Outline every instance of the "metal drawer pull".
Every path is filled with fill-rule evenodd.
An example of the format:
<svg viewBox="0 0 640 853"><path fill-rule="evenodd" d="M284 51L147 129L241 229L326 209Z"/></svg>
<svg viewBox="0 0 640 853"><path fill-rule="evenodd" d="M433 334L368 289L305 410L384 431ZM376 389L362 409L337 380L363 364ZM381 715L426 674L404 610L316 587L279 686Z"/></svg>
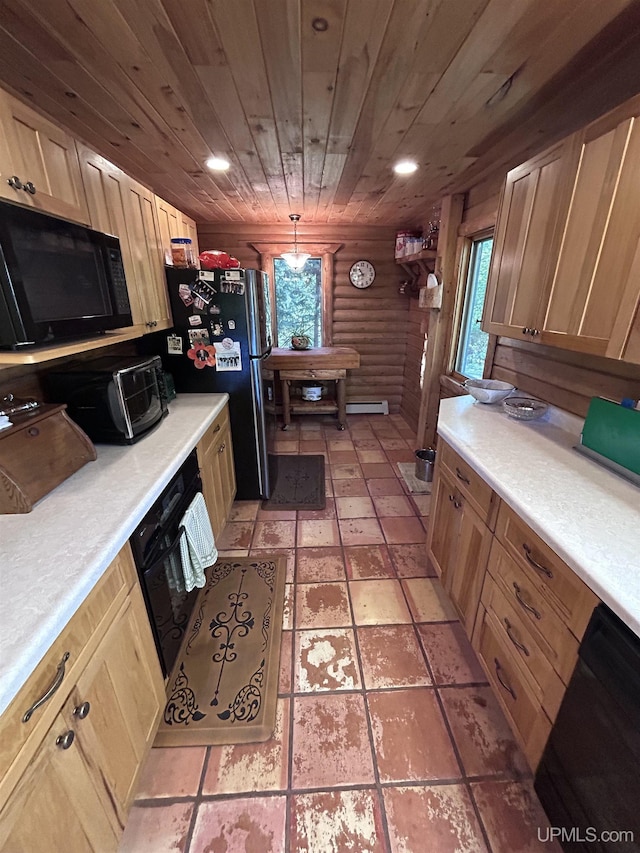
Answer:
<svg viewBox="0 0 640 853"><path fill-rule="evenodd" d="M505 625L507 634L510 640L516 648L522 651L525 656L530 656L530 653L527 647L518 640L515 637L512 632L513 631L512 626L508 619L505 617L503 621Z"/></svg>
<svg viewBox="0 0 640 853"><path fill-rule="evenodd" d="M42 696L27 710L22 718L23 723L27 723L35 711L50 699L60 686L65 676L65 665L70 656L70 652L65 652L57 668L56 674L52 683Z"/></svg>
<svg viewBox="0 0 640 853"><path fill-rule="evenodd" d="M470 480L464 475L463 474L457 466L456 469L456 474L458 478L459 479L463 482L468 485L470 485Z"/></svg>
<svg viewBox="0 0 640 853"><path fill-rule="evenodd" d="M73 709L73 715L78 719L82 720L86 718L90 712L91 706L89 701L85 701Z"/></svg>
<svg viewBox="0 0 640 853"><path fill-rule="evenodd" d="M517 699L517 695L513 689L508 683L504 681L500 674L502 669L502 667L498 659L494 657L494 664L496 676L499 682L502 686L512 697L515 701Z"/></svg>
<svg viewBox="0 0 640 853"><path fill-rule="evenodd" d="M221 424L217 424L213 430L212 431L213 433L217 433L221 428Z"/></svg>
<svg viewBox="0 0 640 853"><path fill-rule="evenodd" d="M19 190L24 188L22 183L18 176L15 175L7 179L7 184L13 188Z"/></svg>
<svg viewBox="0 0 640 853"><path fill-rule="evenodd" d="M223 442L220 447L218 452L221 453L225 450L226 444L227 443Z"/></svg>
<svg viewBox="0 0 640 853"><path fill-rule="evenodd" d="M33 183L30 180L23 185L22 189L32 195L35 195L37 190Z"/></svg>
<svg viewBox="0 0 640 853"><path fill-rule="evenodd" d="M553 579L553 573L546 567L537 562L531 555L531 548L524 542L522 546L525 556L526 560L536 569L542 573L550 579Z"/></svg>
<svg viewBox="0 0 640 853"><path fill-rule="evenodd" d="M513 586L515 591L516 598L522 607L526 610L532 613L536 619L541 620L541 615L538 610L533 607L525 602L521 595L521 591L519 585L515 582L513 582Z"/></svg>
<svg viewBox="0 0 640 853"><path fill-rule="evenodd" d="M455 499L454 495L450 494L449 496L449 500L453 503L455 508L458 509L461 507L461 503Z"/></svg>
<svg viewBox="0 0 640 853"><path fill-rule="evenodd" d="M75 734L73 730L69 730L62 735L58 736L55 742L58 747L64 750L70 748L75 738Z"/></svg>

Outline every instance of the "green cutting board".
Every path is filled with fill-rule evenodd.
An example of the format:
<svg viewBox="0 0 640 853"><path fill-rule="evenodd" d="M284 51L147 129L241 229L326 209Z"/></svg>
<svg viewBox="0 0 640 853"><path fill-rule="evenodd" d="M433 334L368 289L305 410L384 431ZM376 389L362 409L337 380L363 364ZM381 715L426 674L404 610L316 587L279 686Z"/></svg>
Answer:
<svg viewBox="0 0 640 853"><path fill-rule="evenodd" d="M640 476L640 411L626 408L614 402L601 398L593 398L590 403L582 433L582 445Z"/></svg>

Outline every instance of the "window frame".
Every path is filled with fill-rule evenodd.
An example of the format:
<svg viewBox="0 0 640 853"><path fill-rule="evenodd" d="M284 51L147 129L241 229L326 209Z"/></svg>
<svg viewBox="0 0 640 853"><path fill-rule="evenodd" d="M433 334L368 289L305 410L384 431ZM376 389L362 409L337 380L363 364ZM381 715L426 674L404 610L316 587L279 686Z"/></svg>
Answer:
<svg viewBox="0 0 640 853"><path fill-rule="evenodd" d="M333 301L335 254L344 245L340 243L332 244L324 243L297 241L298 248L308 253L313 257L321 258L321 279L322 347L332 346L333 336ZM269 291L273 309L271 313L272 323L271 334L272 340L277 341L277 321L275 307L275 280L273 259L283 253L291 250L291 242L285 243L251 243L252 247L259 252L261 260L261 269L267 273L269 280Z"/></svg>
<svg viewBox="0 0 640 853"><path fill-rule="evenodd" d="M495 238L495 227L485 227L459 238L459 251L458 274L451 340L447 369L447 376L461 384L469 378L456 369L457 356L462 334L462 324L464 316L464 307L474 243L490 238ZM492 355L491 340L489 341L483 374L486 374L487 360ZM491 275L491 267L493 263L493 253L489 270L489 279Z"/></svg>

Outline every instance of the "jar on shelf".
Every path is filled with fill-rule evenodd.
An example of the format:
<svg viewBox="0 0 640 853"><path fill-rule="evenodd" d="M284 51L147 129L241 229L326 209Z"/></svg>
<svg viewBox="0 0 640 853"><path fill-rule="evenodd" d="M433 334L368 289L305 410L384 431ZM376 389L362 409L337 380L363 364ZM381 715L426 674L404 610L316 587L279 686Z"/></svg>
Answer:
<svg viewBox="0 0 640 853"><path fill-rule="evenodd" d="M196 268L196 262L191 238L171 238L171 255L173 266L180 268Z"/></svg>

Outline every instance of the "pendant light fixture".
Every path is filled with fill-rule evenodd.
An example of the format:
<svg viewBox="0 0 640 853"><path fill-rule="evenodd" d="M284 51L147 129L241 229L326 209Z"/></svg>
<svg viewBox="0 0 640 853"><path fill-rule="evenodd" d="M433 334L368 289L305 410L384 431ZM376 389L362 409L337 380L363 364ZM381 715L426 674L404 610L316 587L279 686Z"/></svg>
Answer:
<svg viewBox="0 0 640 853"><path fill-rule="evenodd" d="M310 253L300 252L298 251L297 242L297 223L300 219L300 214L290 214L289 217L294 225L294 250L291 252L286 252L281 254L281 258L285 261L290 268L295 271L301 271L310 257Z"/></svg>

